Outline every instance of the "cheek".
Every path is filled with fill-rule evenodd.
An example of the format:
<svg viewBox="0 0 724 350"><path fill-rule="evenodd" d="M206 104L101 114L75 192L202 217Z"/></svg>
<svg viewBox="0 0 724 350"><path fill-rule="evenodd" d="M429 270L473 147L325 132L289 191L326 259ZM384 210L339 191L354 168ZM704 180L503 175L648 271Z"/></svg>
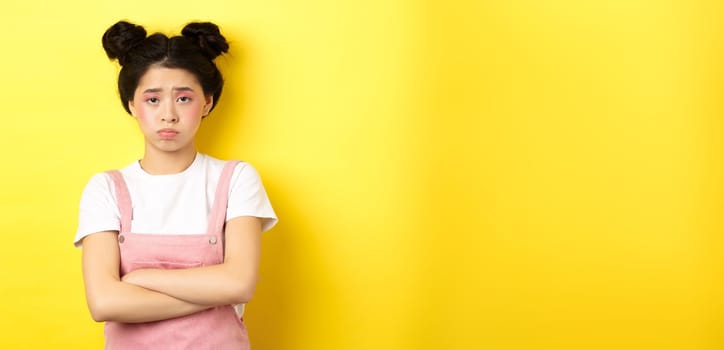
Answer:
<svg viewBox="0 0 724 350"><path fill-rule="evenodd" d="M144 121L145 122L151 120L153 116L152 110L147 106L143 104L138 104L136 108L135 114L136 118L140 121Z"/></svg>
<svg viewBox="0 0 724 350"><path fill-rule="evenodd" d="M185 108L183 112L184 119L188 121L194 121L199 120L199 122L202 118L203 109L202 106L198 106L194 105L195 106L187 106L190 108Z"/></svg>

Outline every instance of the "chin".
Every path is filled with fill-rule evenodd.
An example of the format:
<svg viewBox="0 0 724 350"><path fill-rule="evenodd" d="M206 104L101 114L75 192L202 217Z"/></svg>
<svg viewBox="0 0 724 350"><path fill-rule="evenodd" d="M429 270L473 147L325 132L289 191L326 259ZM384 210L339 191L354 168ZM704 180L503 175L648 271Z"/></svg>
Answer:
<svg viewBox="0 0 724 350"><path fill-rule="evenodd" d="M158 150L162 152L169 153L176 153L183 150L185 148L183 147L179 147L176 145L168 145L160 144L162 145L157 145L154 147Z"/></svg>

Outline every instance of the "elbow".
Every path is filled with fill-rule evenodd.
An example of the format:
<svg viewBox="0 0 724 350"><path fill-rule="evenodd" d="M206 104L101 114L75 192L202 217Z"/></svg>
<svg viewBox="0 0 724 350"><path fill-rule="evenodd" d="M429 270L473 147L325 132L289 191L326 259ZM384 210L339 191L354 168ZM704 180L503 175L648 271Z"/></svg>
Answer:
<svg viewBox="0 0 724 350"><path fill-rule="evenodd" d="M103 322L110 321L110 314L108 305L101 300L95 299L91 300L88 300L88 306L92 319L97 322Z"/></svg>
<svg viewBox="0 0 724 350"><path fill-rule="evenodd" d="M244 304L250 302L254 293L255 289L255 283L243 284L245 283L239 283L235 285L232 291L230 291L229 297L230 301L229 304Z"/></svg>
<svg viewBox="0 0 724 350"><path fill-rule="evenodd" d="M96 296L92 298L88 298L88 306L92 319L97 322L118 321L118 311L120 310L118 300L111 295L104 295L100 296Z"/></svg>
<svg viewBox="0 0 724 350"><path fill-rule="evenodd" d="M104 314L92 311L91 312L91 316L94 321L99 323L109 321L107 317Z"/></svg>

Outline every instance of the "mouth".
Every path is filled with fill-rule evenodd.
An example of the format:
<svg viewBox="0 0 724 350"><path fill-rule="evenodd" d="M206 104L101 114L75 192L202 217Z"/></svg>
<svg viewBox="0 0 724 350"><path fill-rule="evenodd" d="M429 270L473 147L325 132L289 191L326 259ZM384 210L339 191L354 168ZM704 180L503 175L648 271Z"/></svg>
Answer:
<svg viewBox="0 0 724 350"><path fill-rule="evenodd" d="M168 140L175 138L178 133L179 132L175 130L166 128L168 129L162 129L157 131L157 133L161 139Z"/></svg>

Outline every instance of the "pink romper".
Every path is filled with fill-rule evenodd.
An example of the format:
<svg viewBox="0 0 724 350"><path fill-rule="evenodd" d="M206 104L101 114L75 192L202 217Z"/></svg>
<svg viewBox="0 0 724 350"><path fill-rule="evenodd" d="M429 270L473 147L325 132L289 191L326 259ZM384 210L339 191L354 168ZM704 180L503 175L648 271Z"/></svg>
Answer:
<svg viewBox="0 0 724 350"><path fill-rule="evenodd" d="M131 233L132 206L127 186L120 172L116 171L108 171L114 183L121 220L120 232L118 237L120 252L120 270L121 276L136 269L148 268L179 269L218 264L223 263L223 236L230 180L237 161L229 161L225 165L218 183L214 202L208 221L207 234L172 234ZM105 326L106 349L117 350L167 349L224 349L247 350L249 346L246 328L231 304L212 308L193 314L171 319L142 323L107 322Z"/></svg>

